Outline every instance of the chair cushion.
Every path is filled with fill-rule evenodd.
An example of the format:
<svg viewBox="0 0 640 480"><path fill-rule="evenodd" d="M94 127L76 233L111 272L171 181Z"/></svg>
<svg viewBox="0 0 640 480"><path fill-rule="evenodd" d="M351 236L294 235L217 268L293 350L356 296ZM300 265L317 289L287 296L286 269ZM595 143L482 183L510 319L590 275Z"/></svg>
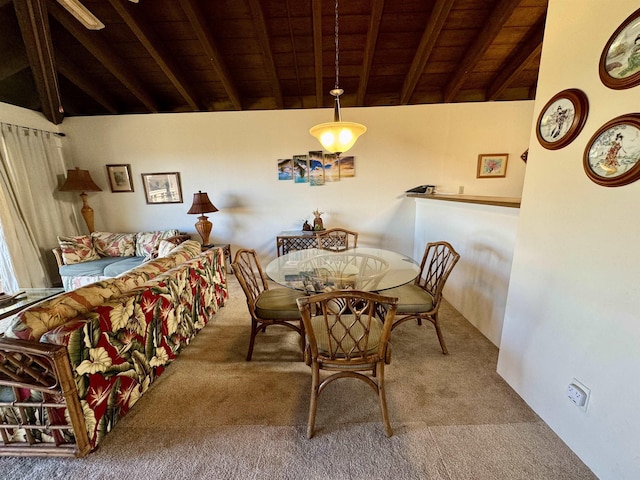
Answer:
<svg viewBox="0 0 640 480"><path fill-rule="evenodd" d="M332 337L331 341L335 346L337 339L340 339L340 343L342 347L335 352L337 357L344 357L345 355L340 355L340 351L348 352L357 356L361 354L356 347L356 343L354 339L358 340L364 335L365 331L363 326L359 321L350 327L349 334L346 334L346 329L344 325L350 325L354 320L354 316L349 314L341 315L342 322L337 322L332 328ZM323 316L315 316L310 320L315 334L319 353L327 355L330 351L330 340L328 331ZM382 329L383 323L372 319L368 342L367 354L371 354L376 352ZM334 320L335 316L330 316L329 321Z"/></svg>
<svg viewBox="0 0 640 480"><path fill-rule="evenodd" d="M303 292L287 288L273 288L262 292L257 299L255 309L256 314L259 318L266 319L277 320L296 319L301 317L296 301L297 298L304 296Z"/></svg>
<svg viewBox="0 0 640 480"><path fill-rule="evenodd" d="M433 296L417 285L413 284L407 284L395 288L384 291L384 295L392 297L398 297L399 301L398 302L397 313L418 313L430 311L434 306L434 301Z"/></svg>

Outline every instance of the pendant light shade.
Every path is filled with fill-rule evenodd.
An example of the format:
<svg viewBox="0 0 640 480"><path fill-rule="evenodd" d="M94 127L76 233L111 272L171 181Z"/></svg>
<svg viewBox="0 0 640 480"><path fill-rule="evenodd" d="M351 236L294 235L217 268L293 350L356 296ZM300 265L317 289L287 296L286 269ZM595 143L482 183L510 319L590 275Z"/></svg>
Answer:
<svg viewBox="0 0 640 480"><path fill-rule="evenodd" d="M338 122L334 121L316 125L310 129L310 134L318 139L326 151L333 153L343 153L349 150L355 143L358 137L366 132L366 126L352 122Z"/></svg>
<svg viewBox="0 0 640 480"><path fill-rule="evenodd" d="M339 47L338 24L338 2L336 0L335 7L335 67L336 75L335 88L330 91L330 94L335 97L334 116L334 121L316 125L309 130L310 134L319 140L324 149L332 153L340 154L348 151L355 143L359 136L366 132L366 126L352 122L343 122L341 116L340 102L339 98L344 92L339 86Z"/></svg>

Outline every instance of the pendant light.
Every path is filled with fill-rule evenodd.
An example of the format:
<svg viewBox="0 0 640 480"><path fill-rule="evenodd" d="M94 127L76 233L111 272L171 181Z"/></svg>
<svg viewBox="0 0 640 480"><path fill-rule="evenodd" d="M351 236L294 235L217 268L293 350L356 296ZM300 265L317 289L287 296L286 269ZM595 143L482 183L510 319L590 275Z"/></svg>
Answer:
<svg viewBox="0 0 640 480"><path fill-rule="evenodd" d="M352 122L343 122L341 117L340 102L339 97L345 92L339 86L339 49L338 6L338 0L336 0L335 7L335 69L336 75L335 88L330 91L330 94L335 97L334 114L334 121L316 125L309 130L309 133L320 141L325 150L339 155L349 150L355 143L358 137L366 132L366 126Z"/></svg>

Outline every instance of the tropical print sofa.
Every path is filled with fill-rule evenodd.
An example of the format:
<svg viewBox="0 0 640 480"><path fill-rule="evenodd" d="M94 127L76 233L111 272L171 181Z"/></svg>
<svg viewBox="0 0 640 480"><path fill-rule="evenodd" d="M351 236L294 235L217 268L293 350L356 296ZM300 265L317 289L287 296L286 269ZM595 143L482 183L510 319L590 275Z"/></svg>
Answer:
<svg viewBox="0 0 640 480"><path fill-rule="evenodd" d="M134 268L149 260L158 256L163 256L163 252L180 242L188 239L188 235L181 235L177 229L150 231L131 233L93 232L89 235L73 236L58 236L59 247L53 249L58 266L64 289L68 291L109 278L115 277L124 272Z"/></svg>
<svg viewBox="0 0 640 480"><path fill-rule="evenodd" d="M150 261L116 278L106 280L58 295L24 311L11 324L0 344L0 455L67 455L84 456L98 445L192 339L225 303L228 295L223 249L213 248L201 254L198 242L186 241L167 256Z"/></svg>

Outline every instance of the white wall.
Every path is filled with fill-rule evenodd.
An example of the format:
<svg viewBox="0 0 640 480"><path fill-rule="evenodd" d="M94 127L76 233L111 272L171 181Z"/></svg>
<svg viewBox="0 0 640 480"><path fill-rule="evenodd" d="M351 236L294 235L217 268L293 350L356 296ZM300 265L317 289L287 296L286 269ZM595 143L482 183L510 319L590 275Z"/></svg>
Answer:
<svg viewBox="0 0 640 480"><path fill-rule="evenodd" d="M535 118L550 97L567 88L580 88L588 95L590 106L588 119L583 131L573 143L557 151L544 150L538 143L533 130L498 365L498 371L601 479L640 479L640 418L637 407L640 390L640 310L638 241L640 237L640 182L617 188L600 187L587 178L582 166L583 152L590 138L601 125L618 115L639 111L640 87L618 91L608 89L599 80L598 63L603 48L620 23L640 6L638 0L550 0L535 109ZM591 400L585 413L566 399L567 386L574 377L591 389Z"/></svg>
<svg viewBox="0 0 640 480"><path fill-rule="evenodd" d="M499 347L501 336L518 221L519 209L515 208L453 202L430 199L416 199L416 238L414 256L418 260L422 257L426 243L443 240L449 242L461 256L459 260L446 283L443 296L494 344Z"/></svg>
<svg viewBox="0 0 640 480"><path fill-rule="evenodd" d="M105 192L90 194L89 202L96 211L96 229L123 231L176 227L195 235L196 216L186 215L194 192L200 189L207 192L220 211L209 216L213 224L212 241L257 249L265 259L275 257L275 237L280 230L299 229L317 207L324 212L325 227L344 226L360 232L359 244L387 247L408 254L413 254L414 200L405 198L404 191L418 184L436 183L442 191L456 191L459 185L465 185L465 194L520 196L526 166L518 156L528 147L533 102L505 102L501 103L438 105L344 109L343 118L364 123L369 130L349 153L356 157L356 177L318 187L277 180L276 160L319 149L315 139L308 134L308 127L331 118L331 110L269 111L85 117L75 117L64 120L68 151L76 165L89 170ZM147 205L144 199L140 173L180 171L185 204ZM511 154L505 179L476 179L477 154L503 152ZM108 187L105 164L131 163L135 193L111 193Z"/></svg>

